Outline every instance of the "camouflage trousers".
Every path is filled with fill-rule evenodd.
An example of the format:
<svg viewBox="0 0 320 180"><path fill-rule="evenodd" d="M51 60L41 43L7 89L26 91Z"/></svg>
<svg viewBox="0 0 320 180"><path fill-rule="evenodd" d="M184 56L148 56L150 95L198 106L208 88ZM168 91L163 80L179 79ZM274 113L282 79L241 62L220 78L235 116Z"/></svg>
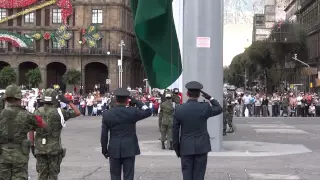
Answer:
<svg viewBox="0 0 320 180"><path fill-rule="evenodd" d="M229 127L232 127L233 125L233 113L228 113L227 116L227 123Z"/></svg>
<svg viewBox="0 0 320 180"><path fill-rule="evenodd" d="M161 141L164 142L167 140L168 144L170 142L172 142L172 124L166 125L162 124L161 127Z"/></svg>
<svg viewBox="0 0 320 180"><path fill-rule="evenodd" d="M226 131L227 127L227 123L228 113L224 112L223 113L223 131Z"/></svg>
<svg viewBox="0 0 320 180"><path fill-rule="evenodd" d="M38 180L58 180L58 175L60 172L60 166L63 158L62 155L36 155L37 162L36 165L36 169L38 173Z"/></svg>
<svg viewBox="0 0 320 180"><path fill-rule="evenodd" d="M0 180L28 180L28 163L16 164L0 163Z"/></svg>

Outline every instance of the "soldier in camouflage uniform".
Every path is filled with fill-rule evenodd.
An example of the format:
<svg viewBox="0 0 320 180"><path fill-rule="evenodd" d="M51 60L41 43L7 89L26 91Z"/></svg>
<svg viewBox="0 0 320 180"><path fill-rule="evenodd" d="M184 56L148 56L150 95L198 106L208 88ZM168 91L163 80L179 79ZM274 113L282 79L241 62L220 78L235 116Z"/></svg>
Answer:
<svg viewBox="0 0 320 180"><path fill-rule="evenodd" d="M20 87L16 85L11 85L6 88L4 99L7 103L5 108L1 111L0 116L0 180L28 180L28 165L30 149L30 141L28 141L27 135L29 131L34 130L38 128L46 127L46 123L38 116L32 114L21 108L21 103L22 95Z"/></svg>
<svg viewBox="0 0 320 180"><path fill-rule="evenodd" d="M111 98L109 106L110 109L116 106L116 98L113 93L112 93L110 97Z"/></svg>
<svg viewBox="0 0 320 180"><path fill-rule="evenodd" d="M171 93L171 91L169 89L165 89L163 94L159 94L161 99L161 103L165 102L167 100L166 97L165 97L167 93ZM162 115L161 111L161 107L160 105L160 109L158 121L158 125L160 133L160 137L159 140L161 140L161 121L163 113Z"/></svg>
<svg viewBox="0 0 320 180"><path fill-rule="evenodd" d="M227 107L227 123L229 127L229 131L226 133L233 133L234 131L233 123L234 107L235 106L234 102L233 102L231 97L229 97L227 101L228 101L227 104L228 102Z"/></svg>
<svg viewBox="0 0 320 180"><path fill-rule="evenodd" d="M174 88L173 91L173 98L172 96L173 103L174 101L176 105L179 105L180 103L180 96L178 95L179 93L179 89L178 88Z"/></svg>
<svg viewBox="0 0 320 180"><path fill-rule="evenodd" d="M170 150L173 150L172 137L172 131L173 115L175 107L174 103L172 101L172 97L171 93L167 92L165 95L165 96L167 100L165 102L161 103L160 111L161 117L160 121L161 123L161 130L160 128L161 134L161 139L162 149L165 149L165 142L167 139L167 145L168 145Z"/></svg>
<svg viewBox="0 0 320 180"><path fill-rule="evenodd" d="M0 95L0 111L4 109L5 106L4 95L2 92Z"/></svg>
<svg viewBox="0 0 320 180"><path fill-rule="evenodd" d="M34 154L37 160L36 168L38 173L38 180L57 180L60 172L60 167L62 160L65 156L66 150L62 148L61 141L61 132L63 127L65 127L65 121L80 115L80 112L74 104L63 96L53 89L47 89L44 93L43 102L44 100L44 106L36 110L34 114L41 116L48 125L48 130L44 130L40 129L36 130L35 145L35 152ZM59 101L64 103L69 104L72 110L68 111L57 107Z"/></svg>
<svg viewBox="0 0 320 180"><path fill-rule="evenodd" d="M228 114L227 109L228 101L227 103L226 95L224 95L223 98L223 136L227 135L226 128L227 130L227 118Z"/></svg>

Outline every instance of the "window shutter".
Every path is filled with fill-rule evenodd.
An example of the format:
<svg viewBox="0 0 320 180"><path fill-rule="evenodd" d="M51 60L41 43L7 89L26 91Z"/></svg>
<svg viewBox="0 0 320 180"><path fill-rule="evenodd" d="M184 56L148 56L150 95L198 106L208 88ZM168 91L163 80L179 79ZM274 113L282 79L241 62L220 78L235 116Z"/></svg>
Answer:
<svg viewBox="0 0 320 180"><path fill-rule="evenodd" d="M36 10L36 26L41 26L41 8L40 10Z"/></svg>
<svg viewBox="0 0 320 180"><path fill-rule="evenodd" d="M50 9L45 9L45 26L50 26Z"/></svg>
<svg viewBox="0 0 320 180"><path fill-rule="evenodd" d="M13 9L9 9L8 12L8 16L14 15L13 14ZM13 26L13 19L9 20L8 21L8 26Z"/></svg>

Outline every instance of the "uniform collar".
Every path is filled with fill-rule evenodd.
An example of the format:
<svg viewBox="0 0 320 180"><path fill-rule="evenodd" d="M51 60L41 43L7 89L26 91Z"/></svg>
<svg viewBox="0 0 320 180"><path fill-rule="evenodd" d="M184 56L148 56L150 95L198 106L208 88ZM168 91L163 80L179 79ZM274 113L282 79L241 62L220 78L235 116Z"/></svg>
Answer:
<svg viewBox="0 0 320 180"><path fill-rule="evenodd" d="M198 100L196 99L188 99L187 102L198 102Z"/></svg>
<svg viewBox="0 0 320 180"><path fill-rule="evenodd" d="M116 107L126 107L126 105L122 104L117 104Z"/></svg>

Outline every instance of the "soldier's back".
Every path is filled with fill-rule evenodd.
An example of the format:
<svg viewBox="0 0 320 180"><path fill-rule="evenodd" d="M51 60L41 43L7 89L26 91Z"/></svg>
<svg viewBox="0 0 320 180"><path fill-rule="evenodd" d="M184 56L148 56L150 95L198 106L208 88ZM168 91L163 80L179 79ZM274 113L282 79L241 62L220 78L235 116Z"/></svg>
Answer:
<svg viewBox="0 0 320 180"><path fill-rule="evenodd" d="M36 131L35 146L36 146L35 153L38 154L47 154L56 155L60 153L62 148L61 141L61 133L63 128L61 124L61 118L58 112L56 107L52 106L51 107L45 106L43 106L36 110L34 114L41 116L43 119L47 124L50 130L46 129L37 129ZM43 143L43 138L46 138L46 143L44 146Z"/></svg>
<svg viewBox="0 0 320 180"><path fill-rule="evenodd" d="M37 127L37 122L35 116L23 109L19 106L13 106L9 105L1 111L0 116L0 175L0 179L28 179L28 166L30 143L27 137L27 133ZM9 174L6 172L10 172Z"/></svg>
<svg viewBox="0 0 320 180"><path fill-rule="evenodd" d="M210 140L209 135L207 129L207 121L210 116L210 112L211 108L209 103L205 103L194 100L188 100L187 102L181 105L176 107L175 115L176 119L178 119L181 126L181 155L185 155L202 154L211 151Z"/></svg>

